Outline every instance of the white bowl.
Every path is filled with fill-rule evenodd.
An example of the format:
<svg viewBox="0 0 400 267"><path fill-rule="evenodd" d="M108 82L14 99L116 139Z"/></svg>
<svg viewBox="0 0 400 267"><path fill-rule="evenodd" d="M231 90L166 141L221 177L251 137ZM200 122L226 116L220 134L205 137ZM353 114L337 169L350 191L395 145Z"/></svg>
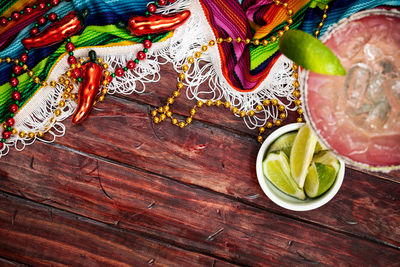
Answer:
<svg viewBox="0 0 400 267"><path fill-rule="evenodd" d="M298 130L305 123L293 123L284 126L271 133L264 141L258 153L256 164L257 177L260 185L265 194L276 204L287 209L297 211L305 211L318 208L330 201L336 194L341 186L344 178L345 168L345 164L343 160L339 158L340 168L336 180L329 190L322 195L316 198L308 198L305 200L299 200L284 193L277 188L264 176L263 172L262 163L265 157L269 147L277 138L286 133Z"/></svg>

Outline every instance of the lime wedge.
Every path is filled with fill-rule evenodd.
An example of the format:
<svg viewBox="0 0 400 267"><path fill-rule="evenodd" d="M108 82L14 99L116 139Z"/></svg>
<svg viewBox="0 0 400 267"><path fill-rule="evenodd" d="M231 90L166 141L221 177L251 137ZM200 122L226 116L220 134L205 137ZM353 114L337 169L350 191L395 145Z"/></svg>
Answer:
<svg viewBox="0 0 400 267"><path fill-rule="evenodd" d="M323 150L327 150L320 144L321 143L317 141L315 149L314 154L316 154Z"/></svg>
<svg viewBox="0 0 400 267"><path fill-rule="evenodd" d="M312 198L320 196L324 193L331 187L334 182L336 178L336 171L333 167L326 165L322 163L314 162L316 163L312 163L308 170L308 171L304 186L305 191L308 197Z"/></svg>
<svg viewBox="0 0 400 267"><path fill-rule="evenodd" d="M293 131L295 132L290 132L283 135L276 139L269 148L267 153L275 152L279 151L283 151L286 155L288 157L290 157L291 148L292 148L294 141L295 138L297 134L297 131Z"/></svg>
<svg viewBox="0 0 400 267"><path fill-rule="evenodd" d="M332 152L328 151L322 151L317 154L315 154L312 161L315 162L322 163L326 165L328 165L334 168L337 173L339 170L340 165L338 160L334 154Z"/></svg>
<svg viewBox="0 0 400 267"><path fill-rule="evenodd" d="M339 60L334 53L319 40L311 35L300 30L293 29L288 31L280 38L279 45L279 49L283 54L296 63L311 71L323 74L334 75L345 75L346 72Z"/></svg>
<svg viewBox="0 0 400 267"><path fill-rule="evenodd" d="M303 188L308 169L312 159L316 145L317 140L316 136L312 133L311 129L306 125L305 125L300 128L296 137L291 151L290 158L290 167L291 173L294 179L300 188Z"/></svg>
<svg viewBox="0 0 400 267"><path fill-rule="evenodd" d="M263 172L266 178L279 189L283 192L289 195L299 199L304 200L306 197L303 190L299 188L296 183L293 179L290 173L290 168L288 158L284 152L281 151L277 153L269 153L263 163Z"/></svg>

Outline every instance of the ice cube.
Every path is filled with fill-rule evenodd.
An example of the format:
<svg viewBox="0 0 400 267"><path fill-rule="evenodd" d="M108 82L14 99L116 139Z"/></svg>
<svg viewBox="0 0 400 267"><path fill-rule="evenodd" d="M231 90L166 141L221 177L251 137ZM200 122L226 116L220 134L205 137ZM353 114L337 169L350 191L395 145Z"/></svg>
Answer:
<svg viewBox="0 0 400 267"><path fill-rule="evenodd" d="M358 64L353 65L348 72L344 85L344 89L347 99L347 105L353 106L355 108L360 108L362 104L369 82L371 74L371 70L366 64L360 63L356 63Z"/></svg>
<svg viewBox="0 0 400 267"><path fill-rule="evenodd" d="M364 47L364 53L367 59L371 61L378 60L376 59L382 58L383 54L382 50L376 46L368 43Z"/></svg>
<svg viewBox="0 0 400 267"><path fill-rule="evenodd" d="M367 90L367 94L366 95L369 100L376 104L382 101L385 96L385 94L383 86L384 80L382 75L380 74L374 74L371 78L368 84Z"/></svg>
<svg viewBox="0 0 400 267"><path fill-rule="evenodd" d="M377 104L370 112L367 117L365 122L367 126L371 129L379 129L383 127L388 118L391 108L389 103L385 97L382 101Z"/></svg>

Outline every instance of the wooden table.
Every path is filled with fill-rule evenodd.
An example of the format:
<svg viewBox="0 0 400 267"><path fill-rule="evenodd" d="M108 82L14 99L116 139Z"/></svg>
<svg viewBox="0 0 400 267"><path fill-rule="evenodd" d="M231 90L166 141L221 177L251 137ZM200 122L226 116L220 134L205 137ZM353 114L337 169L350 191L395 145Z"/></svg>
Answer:
<svg viewBox="0 0 400 267"><path fill-rule="evenodd" d="M255 167L256 156L260 146L256 140L256 132L247 129L242 120L236 118L227 111L216 107L201 110L192 125L182 130L166 122L155 126L149 114L157 106L165 102L175 86L176 73L169 67L163 67L161 82L147 86L146 94L126 96L109 96L83 125L75 126L66 120L67 134L52 144L37 142L21 152L13 150L0 161L0 265L13 266L27 265L42 266L213 266L245 265L249 266L302 265L363 266L400 266L400 171L387 174L361 172L347 167L343 185L333 200L317 210L306 212L294 212L278 207L264 195L257 181ZM183 115L187 114L193 102L181 99L174 106L174 111Z"/></svg>

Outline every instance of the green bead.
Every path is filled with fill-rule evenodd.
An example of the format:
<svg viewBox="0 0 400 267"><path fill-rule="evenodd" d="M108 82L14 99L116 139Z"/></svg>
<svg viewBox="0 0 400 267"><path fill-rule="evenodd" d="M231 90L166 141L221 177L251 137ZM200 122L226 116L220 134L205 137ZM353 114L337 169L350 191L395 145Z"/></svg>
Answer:
<svg viewBox="0 0 400 267"><path fill-rule="evenodd" d="M2 138L1 141L3 143L7 142L6 141L6 139Z"/></svg>
<svg viewBox="0 0 400 267"><path fill-rule="evenodd" d="M35 8L36 10L37 6L35 3L32 7L33 7L34 10Z"/></svg>
<svg viewBox="0 0 400 267"><path fill-rule="evenodd" d="M23 62L19 62L19 66L23 67L22 66L25 64Z"/></svg>
<svg viewBox="0 0 400 267"><path fill-rule="evenodd" d="M66 39L67 42L71 42L71 39L69 38Z"/></svg>
<svg viewBox="0 0 400 267"><path fill-rule="evenodd" d="M51 7L51 4L49 3L47 3L47 7Z"/></svg>
<svg viewBox="0 0 400 267"><path fill-rule="evenodd" d="M10 118L11 116L11 118L15 116L15 114L14 113L10 113L9 116Z"/></svg>
<svg viewBox="0 0 400 267"><path fill-rule="evenodd" d="M18 107L20 105L20 101L16 100L15 103Z"/></svg>
<svg viewBox="0 0 400 267"><path fill-rule="evenodd" d="M134 61L137 65L139 63L139 59L136 58Z"/></svg>
<svg viewBox="0 0 400 267"><path fill-rule="evenodd" d="M21 9L20 14L23 15L24 13L23 9L22 11Z"/></svg>
<svg viewBox="0 0 400 267"><path fill-rule="evenodd" d="M7 131L12 131L12 127L8 126L10 127L7 127Z"/></svg>
<svg viewBox="0 0 400 267"><path fill-rule="evenodd" d="M79 82L82 82L82 78L78 77L80 78L77 78L78 83Z"/></svg>
<svg viewBox="0 0 400 267"><path fill-rule="evenodd" d="M147 47L146 49L145 47L143 50L144 53L147 53L148 51Z"/></svg>
<svg viewBox="0 0 400 267"><path fill-rule="evenodd" d="M29 50L27 48L25 51L26 54L29 54Z"/></svg>
<svg viewBox="0 0 400 267"><path fill-rule="evenodd" d="M13 73L12 72L11 77L15 77L16 75L17 74Z"/></svg>
<svg viewBox="0 0 400 267"><path fill-rule="evenodd" d="M129 68L125 67L122 69L126 72L128 69Z"/></svg>
<svg viewBox="0 0 400 267"><path fill-rule="evenodd" d="M150 14L147 10L145 13L145 16L149 16Z"/></svg>
<svg viewBox="0 0 400 267"><path fill-rule="evenodd" d="M10 17L9 16L8 21L12 21L12 18Z"/></svg>
<svg viewBox="0 0 400 267"><path fill-rule="evenodd" d="M60 16L57 16L56 19L59 20L60 20Z"/></svg>
<svg viewBox="0 0 400 267"><path fill-rule="evenodd" d="M47 14L44 16L46 20L47 18L48 20L48 14Z"/></svg>
<svg viewBox="0 0 400 267"><path fill-rule="evenodd" d="M110 75L114 78L116 75L117 74L113 73Z"/></svg>
<svg viewBox="0 0 400 267"><path fill-rule="evenodd" d="M39 26L37 22L36 24L35 22L34 27L38 27Z"/></svg>
<svg viewBox="0 0 400 267"><path fill-rule="evenodd" d="M70 57L71 56L75 55L74 54L73 51L69 52Z"/></svg>

